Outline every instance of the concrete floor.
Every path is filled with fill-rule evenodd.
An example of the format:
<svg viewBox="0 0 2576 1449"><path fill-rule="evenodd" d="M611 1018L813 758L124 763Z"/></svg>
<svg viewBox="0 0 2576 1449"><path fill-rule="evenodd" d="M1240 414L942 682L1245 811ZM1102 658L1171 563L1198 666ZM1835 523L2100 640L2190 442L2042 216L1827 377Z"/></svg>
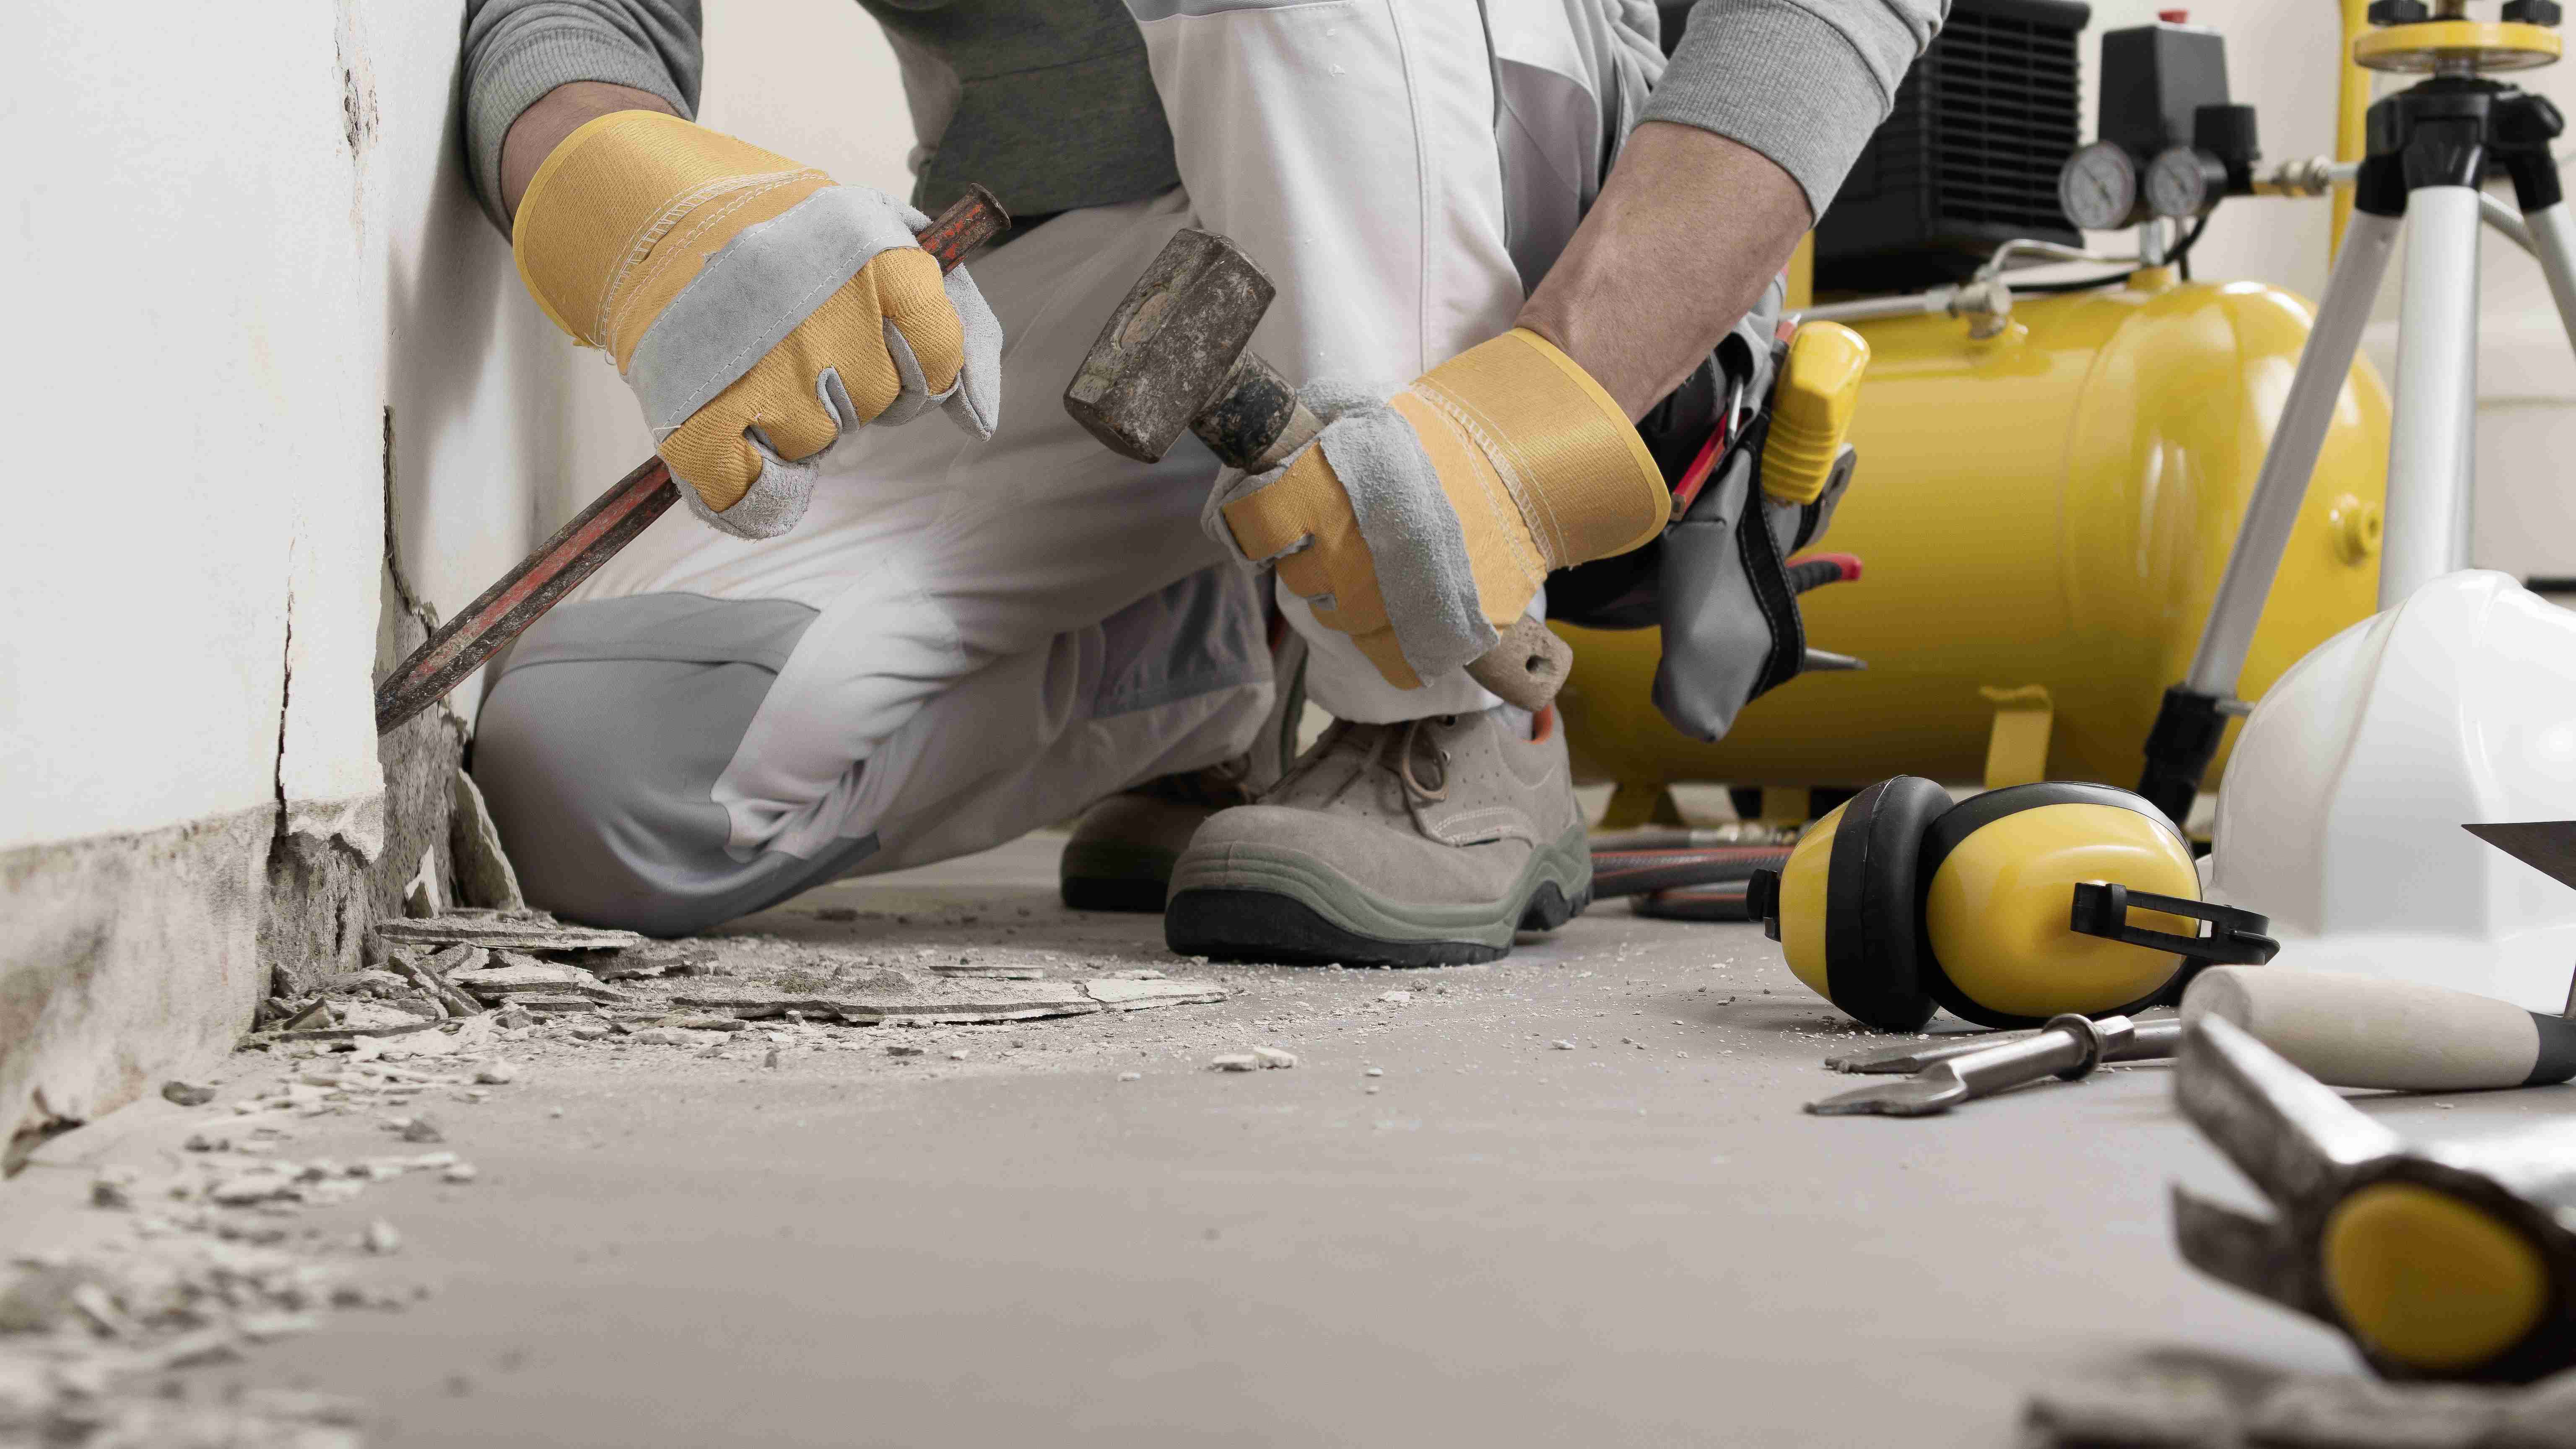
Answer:
<svg viewBox="0 0 2576 1449"><path fill-rule="evenodd" d="M405 1313L335 1315L327 1332L263 1349L224 1375L356 1395L375 1405L374 1445L1709 1443L1759 1445L2006 1445L2030 1389L2178 1355L2257 1369L2348 1372L2341 1340L2195 1276L2169 1250L2165 1193L2174 1179L2240 1198L2244 1189L2171 1111L2165 1070L2144 1065L1916 1121L1808 1118L1798 1104L1844 1084L1818 1062L1854 1034L1800 989L1755 929L1642 921L1612 903L1493 966L1408 973L1201 967L1241 990L1225 1004L947 1032L855 1031L870 1047L709 1061L677 1048L568 1048L524 1056L522 1081L438 1116L482 1179L462 1188L408 1177L305 1219L343 1232L383 1215L405 1234L399 1268L439 1290ZM1153 919L1066 915L1053 903L1053 836L965 862L826 889L742 925L820 952L1005 944L1081 958L1164 959ZM2435 1131L2514 1125L2561 1104L2552 1090L2383 1104L2390 1119ZM76 1134L11 1191L148 1151L177 1111L153 1103L141 1127ZM329 1118L290 1149L305 1157L386 1150L370 1123ZM1214 1074L1209 1058L1262 1043L1298 1053L1296 1070ZM926 1041L941 1049L897 1060L875 1044Z"/></svg>

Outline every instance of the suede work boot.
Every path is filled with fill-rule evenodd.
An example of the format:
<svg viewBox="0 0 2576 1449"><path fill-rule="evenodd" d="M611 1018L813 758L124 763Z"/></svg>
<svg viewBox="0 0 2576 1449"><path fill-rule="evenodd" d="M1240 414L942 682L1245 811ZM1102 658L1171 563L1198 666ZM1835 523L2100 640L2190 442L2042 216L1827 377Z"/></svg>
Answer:
<svg viewBox="0 0 2576 1449"><path fill-rule="evenodd" d="M1060 857L1060 893L1064 905L1073 910L1151 913L1164 910L1167 884L1175 864L1200 825L1224 809L1252 802L1295 761L1296 724L1304 709L1303 672L1307 647L1301 638L1284 630L1272 649L1275 675L1285 681L1247 753L1201 770L1158 777L1093 803L1079 816Z"/></svg>
<svg viewBox="0 0 2576 1449"><path fill-rule="evenodd" d="M1509 953L1516 930L1553 930L1588 904L1592 878L1586 827L1572 789L1567 749L1553 708L1538 716L1533 738L1523 738L1517 713L1497 710L1380 726L1337 722L1261 802L1225 810L1203 825L1173 872L1165 938L1175 952L1221 959L1314 964L1429 966L1489 961Z"/></svg>

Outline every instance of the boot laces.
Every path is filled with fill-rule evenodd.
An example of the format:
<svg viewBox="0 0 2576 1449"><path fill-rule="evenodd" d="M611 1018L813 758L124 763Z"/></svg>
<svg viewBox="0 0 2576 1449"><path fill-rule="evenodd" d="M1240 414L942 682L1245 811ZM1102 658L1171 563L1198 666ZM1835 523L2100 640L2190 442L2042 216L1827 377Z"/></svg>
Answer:
<svg viewBox="0 0 2576 1449"><path fill-rule="evenodd" d="M1396 776L1411 805L1439 803L1448 797L1450 750L1434 744L1424 751L1422 735L1425 725L1454 725L1456 715L1413 720L1402 724L1370 725L1335 719L1272 790L1283 789L1325 760L1349 748L1361 751L1367 768L1384 768ZM1426 755L1437 773L1426 782L1416 762ZM1395 742L1394 759L1387 759L1389 742Z"/></svg>
<svg viewBox="0 0 2576 1449"><path fill-rule="evenodd" d="M1404 724L1399 740L1395 771L1409 796L1421 804L1444 802L1448 795L1450 751L1434 744L1430 752L1435 758L1438 774L1434 781L1427 784L1420 779L1415 768L1416 748L1423 726L1433 721L1425 719L1417 719ZM1455 716L1441 716L1437 721L1444 726L1454 723Z"/></svg>

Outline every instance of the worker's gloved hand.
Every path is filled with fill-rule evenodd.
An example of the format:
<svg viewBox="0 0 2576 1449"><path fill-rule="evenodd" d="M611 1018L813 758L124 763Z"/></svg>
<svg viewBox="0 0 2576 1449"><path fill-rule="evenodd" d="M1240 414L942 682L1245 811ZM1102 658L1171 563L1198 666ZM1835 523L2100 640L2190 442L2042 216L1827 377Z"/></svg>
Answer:
<svg viewBox="0 0 2576 1449"><path fill-rule="evenodd" d="M517 215L513 245L522 280L550 318L579 341L606 350L639 398L659 450L693 510L716 527L749 539L784 534L803 514L816 470L810 461L860 424L905 422L936 404L973 437L989 437L998 417L1000 326L963 269L947 274L913 239L929 218L869 188L835 185L826 174L667 114L627 110L588 121L558 146L534 176Z"/></svg>
<svg viewBox="0 0 2576 1449"><path fill-rule="evenodd" d="M1275 564L1282 584L1310 601L1317 621L1348 634L1391 685L1408 689L1480 657L1523 612L1550 570L1623 552L1654 538L1666 524L1670 498L1653 459L1615 401L1572 360L1534 332L1518 329L1454 357L1393 396L1326 383L1305 389L1301 398L1328 423L1314 442L1271 471L1221 479L1205 514L1209 534L1248 565Z"/></svg>

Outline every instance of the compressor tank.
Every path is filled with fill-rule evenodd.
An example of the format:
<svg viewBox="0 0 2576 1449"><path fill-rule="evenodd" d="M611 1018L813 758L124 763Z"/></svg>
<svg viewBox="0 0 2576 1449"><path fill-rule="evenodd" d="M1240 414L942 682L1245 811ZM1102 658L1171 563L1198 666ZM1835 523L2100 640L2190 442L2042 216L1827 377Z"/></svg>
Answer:
<svg viewBox="0 0 2576 1449"><path fill-rule="evenodd" d="M1560 699L1580 777L1630 786L1695 781L1752 786L1855 786L1902 772L1967 783L1983 777L1996 706L1984 692L2044 687L2052 715L2047 776L2134 785L2162 692L2185 674L2312 322L2310 303L2256 282L2174 283L2159 269L2120 287L2016 301L2010 325L1994 339L1971 340L1965 322L1940 315L1855 323L1873 347L1852 432L1859 472L1820 548L1860 556L1863 577L1803 597L1809 644L1866 660L1866 671L1805 674L1751 704L1723 742L1696 742L1666 724L1648 697L1660 649L1658 632L1560 628L1576 658ZM2238 688L2251 701L2313 646L2374 611L2389 421L2386 391L2365 359L2348 378Z"/></svg>

